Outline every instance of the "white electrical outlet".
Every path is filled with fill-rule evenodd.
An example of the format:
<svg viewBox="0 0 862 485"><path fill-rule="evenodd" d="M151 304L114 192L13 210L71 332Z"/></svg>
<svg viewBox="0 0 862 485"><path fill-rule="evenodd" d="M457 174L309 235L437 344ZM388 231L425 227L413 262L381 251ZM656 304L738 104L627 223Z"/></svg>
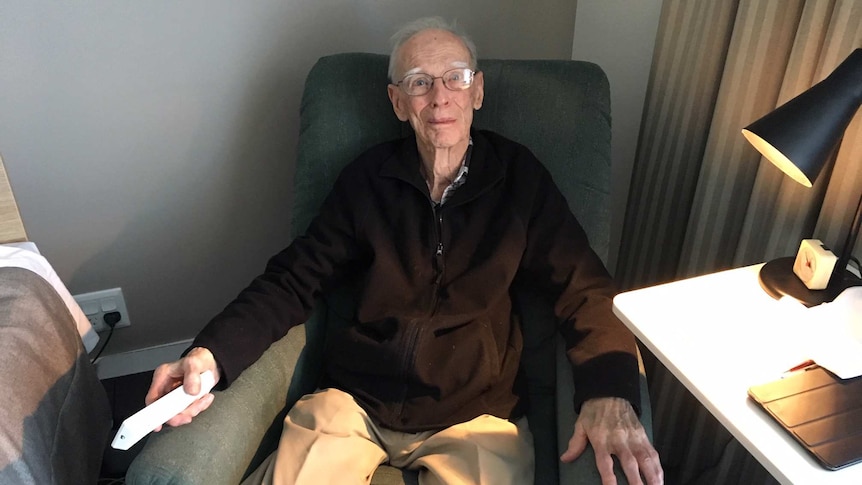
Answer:
<svg viewBox="0 0 862 485"><path fill-rule="evenodd" d="M115 324L115 328L130 326L130 320L121 288L115 288L83 294L72 295L97 332L109 331L110 327L104 322L104 315L109 313L116 312L120 313L121 319Z"/></svg>

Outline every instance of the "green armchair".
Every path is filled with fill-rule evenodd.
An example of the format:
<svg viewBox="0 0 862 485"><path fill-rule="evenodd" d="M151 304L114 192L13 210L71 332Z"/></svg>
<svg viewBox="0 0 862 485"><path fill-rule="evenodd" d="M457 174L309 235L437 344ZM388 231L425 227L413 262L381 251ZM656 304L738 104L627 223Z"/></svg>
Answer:
<svg viewBox="0 0 862 485"><path fill-rule="evenodd" d="M603 71L594 64L576 61L483 60L478 64L485 77L485 97L483 108L475 114L474 126L494 130L531 148L547 167L589 236L595 251L606 261L609 240L610 130L609 86ZM299 397L314 390L327 326L339 324L338 315L351 315L345 288L328 296L308 322L271 346L261 359L243 373L228 390L218 392L214 404L191 424L152 435L131 465L126 478L127 484L237 484L276 448L285 412ZM370 146L406 135L410 127L396 119L386 93L388 56L354 53L324 57L310 70L303 94L298 158L296 168L292 232L298 235L307 227L343 166ZM523 365L528 377L531 407L528 417L536 446L536 483L600 483L591 449L573 464L560 464L558 456L566 447L574 426L572 370L562 351L551 306L540 295L516 294L521 318L532 322L525 326ZM416 475L384 466L375 473L373 484L416 483ZM641 393L642 422L651 437L651 409L642 372Z"/></svg>

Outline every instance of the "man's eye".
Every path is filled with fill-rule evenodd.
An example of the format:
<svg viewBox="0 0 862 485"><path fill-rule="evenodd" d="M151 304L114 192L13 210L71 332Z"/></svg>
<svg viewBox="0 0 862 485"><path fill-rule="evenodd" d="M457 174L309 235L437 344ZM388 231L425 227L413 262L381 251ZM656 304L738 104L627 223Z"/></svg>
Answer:
<svg viewBox="0 0 862 485"><path fill-rule="evenodd" d="M410 85L414 87L424 87L428 85L430 81L426 78L418 78L418 79L411 80Z"/></svg>
<svg viewBox="0 0 862 485"><path fill-rule="evenodd" d="M458 72L454 72L456 73L451 73L448 78L449 81L460 82L463 78L462 73Z"/></svg>

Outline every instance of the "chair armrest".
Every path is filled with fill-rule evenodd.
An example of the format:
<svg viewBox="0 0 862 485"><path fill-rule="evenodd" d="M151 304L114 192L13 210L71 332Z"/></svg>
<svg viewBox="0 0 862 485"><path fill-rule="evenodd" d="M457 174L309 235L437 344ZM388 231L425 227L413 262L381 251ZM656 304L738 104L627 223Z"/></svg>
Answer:
<svg viewBox="0 0 862 485"><path fill-rule="evenodd" d="M168 427L149 436L146 445L132 463L126 476L126 483L132 485L168 484L177 485L199 484L203 485L239 483L257 453L263 439L270 427L284 409L296 364L305 346L305 327L300 325L294 328L283 338L274 344L225 391L217 391L213 404L190 424L175 428Z"/></svg>
<svg viewBox="0 0 862 485"><path fill-rule="evenodd" d="M557 421L558 429L557 433L558 449L561 454L568 448L568 442L572 436L577 415L574 411L572 400L574 393L574 383L571 365L565 353L562 338L557 336L557 365ZM592 447L588 446L581 456L572 463L560 463L559 474L561 484L601 484L601 479L595 463L595 455ZM653 438L651 406L648 391L647 381L643 362L639 350L638 357L640 373L640 381L641 413L640 420L651 442ZM620 483L628 483L619 465L615 461L615 472Z"/></svg>

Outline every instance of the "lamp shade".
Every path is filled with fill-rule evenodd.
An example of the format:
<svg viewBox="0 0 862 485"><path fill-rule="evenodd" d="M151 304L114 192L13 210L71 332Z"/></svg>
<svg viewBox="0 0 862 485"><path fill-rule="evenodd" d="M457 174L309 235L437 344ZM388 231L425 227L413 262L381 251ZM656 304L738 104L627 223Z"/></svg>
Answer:
<svg viewBox="0 0 862 485"><path fill-rule="evenodd" d="M862 102L862 48L857 48L824 80L743 129L743 134L758 151L789 176L801 184L810 188L842 137L845 130Z"/></svg>
<svg viewBox="0 0 862 485"><path fill-rule="evenodd" d="M792 178L804 186L810 187L829 160L862 102L862 49L857 48L825 79L742 130L743 135L761 154ZM794 257L784 257L767 262L759 272L759 282L767 293L776 298L790 296L809 306L831 301L847 287L862 285L862 280L846 270L862 223L862 197L861 195L842 250L825 289L809 289L794 273Z"/></svg>

